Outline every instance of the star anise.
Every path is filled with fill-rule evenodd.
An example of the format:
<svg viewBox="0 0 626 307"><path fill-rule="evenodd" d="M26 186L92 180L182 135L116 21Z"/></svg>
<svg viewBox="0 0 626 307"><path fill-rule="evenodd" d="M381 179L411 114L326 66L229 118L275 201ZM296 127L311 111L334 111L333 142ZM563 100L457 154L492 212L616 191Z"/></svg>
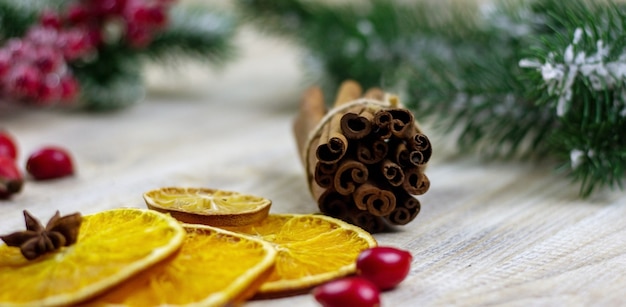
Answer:
<svg viewBox="0 0 626 307"><path fill-rule="evenodd" d="M82 222L82 217L80 213L76 213L61 217L59 211L56 211L55 215L50 219L45 228L41 222L34 217L26 210L23 210L27 230L14 233L0 237L8 246L19 247L23 256L29 260L33 260L42 255L60 248L66 246L73 244L77 241L79 229Z"/></svg>

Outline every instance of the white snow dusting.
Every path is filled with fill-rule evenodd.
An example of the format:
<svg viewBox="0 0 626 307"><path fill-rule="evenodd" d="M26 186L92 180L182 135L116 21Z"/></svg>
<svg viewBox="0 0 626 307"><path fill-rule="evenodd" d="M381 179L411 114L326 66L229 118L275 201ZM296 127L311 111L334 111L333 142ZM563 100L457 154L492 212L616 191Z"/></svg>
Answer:
<svg viewBox="0 0 626 307"><path fill-rule="evenodd" d="M626 54L622 54L616 61L609 61L610 46L600 39L596 41L596 51L588 55L584 50L577 50L584 35L589 33L578 27L574 32L572 43L567 46L563 52L563 62L557 61L554 53L550 53L543 63L536 59L521 59L518 65L523 68L534 68L540 71L547 88L549 94L558 96L556 111L557 116L561 117L566 114L569 108L573 93L573 85L578 77L586 78L593 90L599 91L613 88L616 86L624 83L626 76Z"/></svg>

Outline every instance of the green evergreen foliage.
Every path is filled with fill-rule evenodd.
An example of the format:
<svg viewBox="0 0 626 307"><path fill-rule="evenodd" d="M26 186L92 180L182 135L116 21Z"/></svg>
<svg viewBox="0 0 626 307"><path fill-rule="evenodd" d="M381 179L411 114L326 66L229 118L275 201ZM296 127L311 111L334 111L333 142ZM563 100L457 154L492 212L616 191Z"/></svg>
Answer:
<svg viewBox="0 0 626 307"><path fill-rule="evenodd" d="M89 110L99 111L113 109L123 107L129 105L138 101L144 97L145 92L142 74L142 68L144 61L141 56L141 51L132 49L120 44L116 44L103 47L98 50L97 58L89 61L81 61L72 63L72 71L81 83L81 93L80 102L83 107Z"/></svg>
<svg viewBox="0 0 626 307"><path fill-rule="evenodd" d="M170 26L151 43L150 49L145 50L148 56L156 60L167 59L175 60L181 56L203 60L210 60L212 64L219 65L236 57L236 48L233 43L232 39L239 25L237 17L231 12L216 9L210 10L196 6L179 6L172 9Z"/></svg>
<svg viewBox="0 0 626 307"><path fill-rule="evenodd" d="M21 2L13 0L0 0L0 42L12 37L21 36L36 19L38 11L36 6L29 5L31 1L27 1Z"/></svg>
<svg viewBox="0 0 626 307"><path fill-rule="evenodd" d="M81 100L87 109L96 110L114 109L131 104L143 98L145 93L142 66L148 61L156 61L175 66L176 62L182 58L190 58L206 62L216 66L221 66L226 62L233 59L235 55L235 47L232 42L238 27L235 15L223 12L219 13L209 10L205 7L186 7L182 6L173 8L170 17L170 23L165 31L158 34L147 48L139 49L132 48L122 43L113 43L99 50L95 60L74 63L72 67L82 85Z"/></svg>
<svg viewBox="0 0 626 307"><path fill-rule="evenodd" d="M379 86L402 94L407 105L421 116L432 116L444 131L458 136L460 150L477 150L491 157L531 157L556 160L560 165L558 169L572 178L580 187L580 194L584 197L601 187L620 187L626 170L626 39L624 30L626 21L626 5L621 2L594 2L583 0L562 1L558 0L483 1L471 7L459 5L457 1L431 1L397 2L378 0L356 2L352 4L332 5L326 2L304 1L239 0L239 6L252 21L268 32L291 38L303 45L325 74L323 84L329 85L328 92L332 93L338 84L345 79L355 79L366 87Z"/></svg>

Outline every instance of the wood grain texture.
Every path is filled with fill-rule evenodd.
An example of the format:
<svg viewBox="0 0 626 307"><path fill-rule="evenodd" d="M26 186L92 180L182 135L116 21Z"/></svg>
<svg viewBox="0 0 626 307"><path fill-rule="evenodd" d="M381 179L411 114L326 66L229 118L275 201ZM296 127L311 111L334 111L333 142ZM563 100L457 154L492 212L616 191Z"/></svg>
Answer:
<svg viewBox="0 0 626 307"><path fill-rule="evenodd" d="M297 51L288 46L244 36L242 43L249 48L241 60L223 72L196 76L193 81L202 86L182 93L165 90L161 82L172 82L165 75L151 76L151 93L143 103L115 112L97 114L43 110L0 110L0 126L9 129L18 139L20 147L20 165L24 165L27 153L44 144L59 144L73 152L78 172L75 177L46 182L27 181L23 191L12 200L0 203L0 234L23 229L22 210L27 209L41 219L48 219L58 208L64 215L78 210L84 214L121 206L144 207L142 193L153 188L170 185L197 186L234 190L263 196L273 200L272 213L307 213L317 211L316 203L309 194L292 133L292 125L303 84L303 77L297 65ZM382 294L383 306L613 306L626 304L626 194L622 192L605 192L586 200L577 199L577 188L564 179L554 175L550 166L519 163L484 163L474 157L451 155L445 139L436 136L424 127L435 147L433 159L426 172L432 183L430 190L420 198L422 210L416 220L394 232L375 235L379 243L409 249L415 257L408 279L396 289ZM318 306L309 294L282 299L250 302L245 306Z"/></svg>

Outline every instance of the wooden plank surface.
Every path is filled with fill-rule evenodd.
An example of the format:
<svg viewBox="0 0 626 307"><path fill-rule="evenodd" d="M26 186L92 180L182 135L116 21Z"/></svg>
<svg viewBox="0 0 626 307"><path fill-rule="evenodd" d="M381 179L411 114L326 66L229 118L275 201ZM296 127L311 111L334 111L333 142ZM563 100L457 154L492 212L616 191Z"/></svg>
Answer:
<svg viewBox="0 0 626 307"><path fill-rule="evenodd" d="M291 126L304 77L297 65L297 50L287 45L244 35L241 41L247 48L242 59L221 72L209 72L190 64L184 75L163 74L159 69L150 69L150 89L144 102L121 111L100 114L43 110L0 110L0 126L8 129L17 137L21 150L20 165L24 165L27 153L44 144L58 144L70 149L76 161L77 175L71 178L47 182L26 181L23 191L12 200L0 203L0 234L23 229L22 210L26 209L45 220L58 208L63 213L79 211L85 214L121 206L144 207L141 194L152 188L171 185L211 187L253 193L273 199L272 212L310 213L316 211L316 206L308 191L291 132ZM398 289L382 294L383 306L475 306L496 305L529 306L611 306L626 305L626 193L606 192L585 200L577 199L577 188L564 179L554 176L550 165L536 165L521 163L482 163L478 158L450 154L445 139L430 134L436 151L427 173L432 183L431 190L421 197L422 211L414 222L393 232L375 235L379 243L408 249L415 255L410 275ZM248 302L245 306L317 306L309 294L284 299Z"/></svg>

